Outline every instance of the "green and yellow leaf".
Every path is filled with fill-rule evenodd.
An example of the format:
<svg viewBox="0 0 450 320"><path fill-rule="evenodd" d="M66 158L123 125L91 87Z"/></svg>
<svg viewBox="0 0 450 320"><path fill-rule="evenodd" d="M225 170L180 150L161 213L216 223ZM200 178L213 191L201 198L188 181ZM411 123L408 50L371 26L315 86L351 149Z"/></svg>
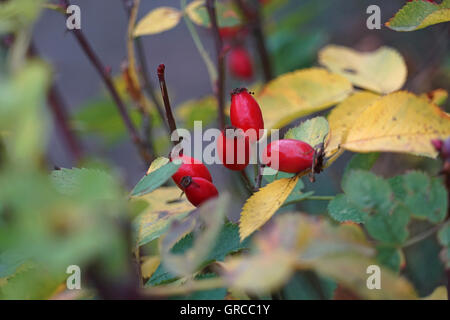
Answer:
<svg viewBox="0 0 450 320"><path fill-rule="evenodd" d="M134 37L156 34L169 30L175 27L179 22L182 16L182 14L178 9L170 7L160 7L151 11L143 18L139 21L133 33Z"/></svg>
<svg viewBox="0 0 450 320"><path fill-rule="evenodd" d="M323 117L316 117L305 121L298 126L289 130L284 137L286 139L293 139L303 141L314 147L320 144L325 142L326 137L328 136L329 130L329 126L327 120Z"/></svg>

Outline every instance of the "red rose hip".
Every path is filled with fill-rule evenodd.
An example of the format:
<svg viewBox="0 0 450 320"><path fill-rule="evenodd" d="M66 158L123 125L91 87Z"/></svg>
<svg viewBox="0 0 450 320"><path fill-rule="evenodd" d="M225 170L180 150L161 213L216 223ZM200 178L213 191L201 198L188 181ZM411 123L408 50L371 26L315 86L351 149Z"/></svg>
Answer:
<svg viewBox="0 0 450 320"><path fill-rule="evenodd" d="M227 168L231 170L237 171L241 171L246 168L250 161L250 145L249 138L243 134L245 133L240 129L231 128L227 128L223 131L222 131L217 141L217 149L219 157L223 165Z"/></svg>
<svg viewBox="0 0 450 320"><path fill-rule="evenodd" d="M176 183L178 187L182 189L181 185L181 181L183 177L187 176L196 177L200 177L212 182L212 178L209 171L205 165L198 160L194 158L184 155L174 158L174 160L179 159L184 163L179 167L176 173L172 175L172 180Z"/></svg>
<svg viewBox="0 0 450 320"><path fill-rule="evenodd" d="M197 207L206 201L210 199L218 196L218 192L215 186L209 181L200 177L196 177L184 176L180 182L182 190L185 192L187 198L193 205Z"/></svg>
<svg viewBox="0 0 450 320"><path fill-rule="evenodd" d="M289 173L297 173L312 167L312 161L313 163L314 149L309 144L299 140L289 139L283 139L274 141L267 146L263 154L263 163L276 170Z"/></svg>
<svg viewBox="0 0 450 320"><path fill-rule="evenodd" d="M229 66L231 74L237 78L245 80L250 80L253 76L253 68L251 59L249 54L247 50L241 47L236 47L230 50L229 57Z"/></svg>
<svg viewBox="0 0 450 320"><path fill-rule="evenodd" d="M237 88L231 94L231 101L230 116L231 122L234 127L242 129L252 142L259 140L262 134L263 133L259 131L264 129L264 122L261 110L259 105L252 95L248 91L246 88Z"/></svg>

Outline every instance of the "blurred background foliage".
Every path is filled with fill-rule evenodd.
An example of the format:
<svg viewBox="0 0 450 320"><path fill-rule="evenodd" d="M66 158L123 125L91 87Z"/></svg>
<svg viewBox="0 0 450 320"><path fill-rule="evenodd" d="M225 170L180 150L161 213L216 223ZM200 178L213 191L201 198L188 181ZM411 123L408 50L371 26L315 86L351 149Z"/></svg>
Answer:
<svg viewBox="0 0 450 320"><path fill-rule="evenodd" d="M81 265L86 273L84 280L98 289L101 297L134 297L138 269L131 259L135 248L130 218L144 211L148 203L128 200L128 193L147 169L130 143L125 129L114 104L87 60L66 30L64 17L53 11L43 8L44 0L2 0L0 4L0 135L0 298L52 298L64 291L67 265ZM438 25L412 33L399 33L387 29L369 30L365 27L367 5L376 4L382 8L382 21L386 21L402 6L404 1L358 1L272 0L263 10L267 46L275 75L317 65L317 51L328 43L342 44L363 51L370 51L384 45L395 47L405 58L408 68L407 89L418 94L439 88L450 90L450 57L448 47L448 24ZM191 40L185 25L181 24L177 28L160 35L143 38L152 81L156 83L154 71L159 63L164 62L167 67L167 79L179 126L191 129L193 120L202 120L212 126L215 120L214 106L207 71ZM82 27L104 63L111 68L115 82L137 127L143 122L142 116L128 95L120 70L126 55L126 39L127 17L121 1L101 0L94 1L80 0L72 2L82 7ZM434 236L405 248L403 257L395 257L387 262L411 281L421 297L428 295L438 286L444 284L445 268L439 258L440 246ZM287 299L331 299L338 284L330 278L318 276L313 271L303 271L288 275L290 279L278 294ZM382 154L375 164L372 172L387 178L414 168L436 175L441 165L437 161L413 156ZM68 110L71 128L77 133L83 154L79 162L68 147L49 107L49 92L57 90ZM352 153L347 152L313 184L305 180L296 190L313 191L315 195L333 195L341 192L341 176ZM214 167L211 171L220 189L229 189L233 201L229 201L230 218L235 220L247 195L238 176ZM157 155L166 155L170 147L161 118L154 111L151 125L154 150ZM280 212L299 210L312 215L326 215L328 202L305 200L299 204L287 206ZM226 225L217 238L228 243L225 253L247 249L248 243L235 244L238 231ZM167 283L177 279L156 262L149 284ZM257 67L257 75L248 83L227 76L227 91L238 86L258 86L262 81L261 69ZM139 13L140 17L153 8L163 5L179 7L179 1L143 1ZM221 288L192 294L189 298L225 298L226 290ZM209 29L197 28L208 51L212 53L213 42ZM149 241L142 250L143 260L159 251L157 241ZM411 227L412 232L419 233L429 227L426 221L415 221ZM179 241L173 250L183 252L192 245ZM246 41L257 66L254 43ZM205 261L222 260L221 256L204 258ZM406 261L406 267L400 272L400 260ZM441 107L448 112L450 105L448 101ZM199 278L216 277L205 272ZM232 296L243 297L237 289ZM32 54L29 49L30 43L35 49ZM65 169L74 166L87 169ZM90 299L91 293L82 293ZM274 298L267 295L260 298Z"/></svg>

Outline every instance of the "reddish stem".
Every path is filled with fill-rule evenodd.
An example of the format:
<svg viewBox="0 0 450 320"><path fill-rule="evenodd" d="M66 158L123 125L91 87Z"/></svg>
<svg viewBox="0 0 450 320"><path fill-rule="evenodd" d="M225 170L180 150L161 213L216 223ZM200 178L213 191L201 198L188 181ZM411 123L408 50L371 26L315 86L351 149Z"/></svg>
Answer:
<svg viewBox="0 0 450 320"><path fill-rule="evenodd" d="M159 81L162 96L165 108L166 116L167 120L170 130L170 135L172 135L177 129L176 123L173 115L171 106L168 93L165 77L165 66L164 64L160 64L157 69L157 73ZM178 141L172 141L174 145L177 145Z"/></svg>

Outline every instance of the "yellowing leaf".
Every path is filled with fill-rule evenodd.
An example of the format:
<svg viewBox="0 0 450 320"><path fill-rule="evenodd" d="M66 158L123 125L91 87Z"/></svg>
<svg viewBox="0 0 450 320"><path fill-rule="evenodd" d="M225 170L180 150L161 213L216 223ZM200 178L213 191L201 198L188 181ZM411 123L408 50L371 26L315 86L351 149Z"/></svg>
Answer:
<svg viewBox="0 0 450 320"><path fill-rule="evenodd" d="M161 187L150 193L140 197L135 197L130 201L146 201L148 204L143 213L138 216L135 221L137 232L137 242L139 245L143 245L157 238L167 230L171 222L175 220L179 220L185 217L191 210L195 209L195 207L189 203L185 197L180 198L181 191L176 187Z"/></svg>
<svg viewBox="0 0 450 320"><path fill-rule="evenodd" d="M423 300L448 300L447 289L445 286L441 286L439 287L438 287L428 296L424 298L421 299Z"/></svg>
<svg viewBox="0 0 450 320"><path fill-rule="evenodd" d="M330 156L339 150L340 145L344 142L349 129L350 129L355 121L367 107L380 97L374 93L362 91L364 92L357 92L336 106L330 113L328 117L328 121L330 129L329 137L326 149L326 155Z"/></svg>
<svg viewBox="0 0 450 320"><path fill-rule="evenodd" d="M299 179L299 175L295 176L295 177L276 180L262 188L251 196L246 202L241 213L240 224L240 235L241 241L247 237L260 227L264 225L281 206L295 187Z"/></svg>
<svg viewBox="0 0 450 320"><path fill-rule="evenodd" d="M378 99L368 107L364 111L352 126L342 147L355 152L371 152L375 151L392 152L401 152L417 154L430 157L436 157L436 152L430 142L431 139L442 139L447 138L450 134L450 116L441 110L435 105L428 102L427 99L421 98L407 92L397 92Z"/></svg>
<svg viewBox="0 0 450 320"><path fill-rule="evenodd" d="M146 174L148 175L149 174L152 172L153 172L160 168L169 162L169 159L165 157L158 157L152 162Z"/></svg>
<svg viewBox="0 0 450 320"><path fill-rule="evenodd" d="M135 29L133 33L135 37L146 35L156 34L164 31L169 30L176 26L179 22L182 16L181 12L175 8L167 7L160 7L155 9L148 13L145 17L140 20Z"/></svg>
<svg viewBox="0 0 450 320"><path fill-rule="evenodd" d="M388 269L380 267L381 283L381 289L368 289L366 282L369 277L372 273L367 273L368 266L373 265L378 265L374 259L368 258L360 255L349 254L345 255L329 256L318 259L312 264L313 268L321 274L330 277L354 292L363 299L403 300L417 299L417 295L412 285L403 277L397 275Z"/></svg>
<svg viewBox="0 0 450 320"><path fill-rule="evenodd" d="M289 130L284 137L286 139L294 139L306 142L313 147L315 147L321 143L323 143L329 132L329 125L326 119L322 117L316 117L305 121L298 126Z"/></svg>
<svg viewBox="0 0 450 320"><path fill-rule="evenodd" d="M424 28L428 26L449 21L450 21L450 0L443 0L441 4L431 3L427 1L414 1L406 3L385 25L391 29L398 31L412 31Z"/></svg>
<svg viewBox="0 0 450 320"><path fill-rule="evenodd" d="M376 92L381 93L389 93L398 90L404 85L407 75L407 70L406 65L401 55L394 49L387 47L382 47L373 52L367 53L360 52L343 46L329 45L322 49L319 53L319 62L331 71L346 77L356 86Z"/></svg>
<svg viewBox="0 0 450 320"><path fill-rule="evenodd" d="M294 270L294 260L292 255L282 250L278 250L248 257L247 256L233 257L220 264L222 268L221 272L227 284L234 289L248 291L252 293L266 293L278 288L289 279Z"/></svg>
<svg viewBox="0 0 450 320"><path fill-rule="evenodd" d="M351 83L342 76L330 73L324 69L318 68L300 70L285 74L273 80L266 86L262 90L256 99L260 105L264 119L266 129L280 128L298 117L305 116L318 111L323 110L345 99L353 90Z"/></svg>
<svg viewBox="0 0 450 320"><path fill-rule="evenodd" d="M156 270L160 263L160 259L159 256L154 256L150 257L147 257L144 261L141 266L141 273L143 278L150 278L152 275Z"/></svg>

